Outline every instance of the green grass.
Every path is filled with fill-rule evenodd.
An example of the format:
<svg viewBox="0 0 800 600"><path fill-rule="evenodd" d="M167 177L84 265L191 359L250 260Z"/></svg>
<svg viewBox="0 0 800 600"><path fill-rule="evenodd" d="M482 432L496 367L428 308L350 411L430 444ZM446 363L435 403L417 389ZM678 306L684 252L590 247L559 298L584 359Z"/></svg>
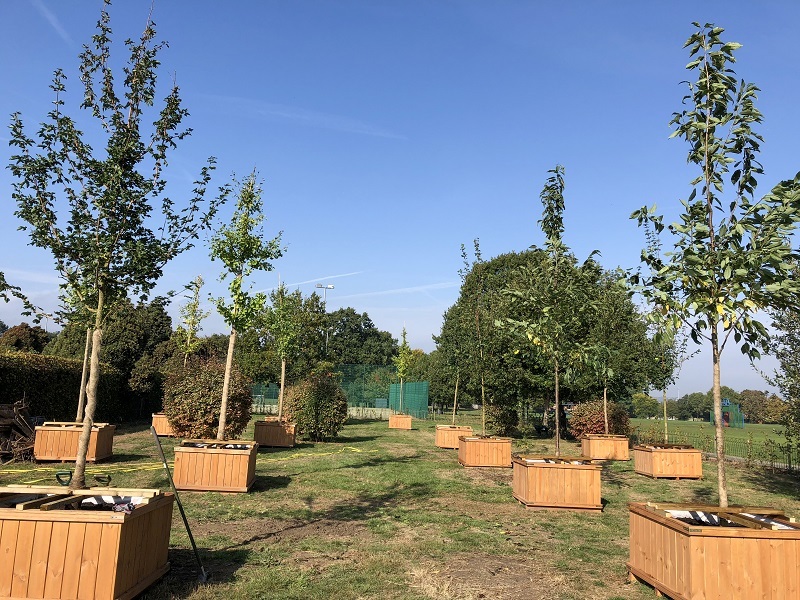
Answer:
<svg viewBox="0 0 800 600"><path fill-rule="evenodd" d="M750 439L754 442L762 442L770 440L780 443L785 443L782 426L777 425L751 424L747 423L744 428L725 428L724 432L726 439L735 440L746 440ZM675 421L669 420L668 425L669 434L679 434L683 433L694 436L705 436L714 437L714 425L708 422L696 421ZM643 431L654 430L659 433L663 433L663 420L639 419L631 419L631 425Z"/></svg>
<svg viewBox="0 0 800 600"><path fill-rule="evenodd" d="M715 464L705 463L703 481L654 480L636 475L630 462L607 464L603 470L603 498L605 506L602 514L526 511L511 497L511 469L464 469L458 465L455 452L434 447L434 422L415 421L413 431L388 430L386 422L355 422L347 425L336 443L302 443L291 449L262 449L257 459L257 482L248 494L186 493L180 494L211 581L198 585L195 560L176 509L170 548L171 572L141 597L151 599L183 598L198 600L225 598L297 600L329 599L470 600L480 598L528 598L550 600L640 600L654 597L651 588L625 582L628 548L628 502L634 500L716 502ZM114 486L168 487L154 443L145 424L118 429L112 461L91 467L90 472L111 473ZM781 475L730 467L729 478L732 503L772 506L800 516L795 479ZM54 473L68 465L23 465L0 466L0 483L54 483ZM514 449L553 452L553 440L515 440ZM562 443L564 453L580 454L576 443ZM163 440L168 459L175 440ZM252 425L242 437L252 439Z"/></svg>

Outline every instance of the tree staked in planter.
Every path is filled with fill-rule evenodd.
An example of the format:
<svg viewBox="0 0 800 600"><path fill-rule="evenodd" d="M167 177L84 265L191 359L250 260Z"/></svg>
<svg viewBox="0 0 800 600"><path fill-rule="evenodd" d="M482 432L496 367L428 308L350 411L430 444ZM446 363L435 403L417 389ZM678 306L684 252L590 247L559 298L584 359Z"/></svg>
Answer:
<svg viewBox="0 0 800 600"><path fill-rule="evenodd" d="M459 437L464 436L469 437L473 435L473 428L469 426L443 425L437 425L435 433L435 445L440 448L449 449L458 449L459 445Z"/></svg>
<svg viewBox="0 0 800 600"><path fill-rule="evenodd" d="M730 506L726 507L679 504L630 503L630 556L627 565L631 580L645 582L675 600L693 600L699 598L706 600L752 599L786 600L797 598L800 591L800 525L780 511L766 508Z"/></svg>
<svg viewBox="0 0 800 600"><path fill-rule="evenodd" d="M601 490L601 466L583 457L559 457L518 455L513 457L513 478L512 483L513 497L528 508L583 510L597 512L602 511Z"/></svg>
<svg viewBox="0 0 800 600"><path fill-rule="evenodd" d="M459 436L458 461L463 467L497 467L508 468L512 467L511 456L511 438L492 436Z"/></svg>
<svg viewBox="0 0 800 600"><path fill-rule="evenodd" d="M0 562L0 598L59 599L131 600L169 571L168 551L174 498L172 494L145 489L92 488L71 492L62 487L11 486L0 489L0 551L5 559Z"/></svg>
<svg viewBox="0 0 800 600"><path fill-rule="evenodd" d="M258 445L255 441L233 440L222 442L214 440L185 440L174 448L175 460L173 471L173 478L176 489L194 491L248 492L255 481L255 473Z"/></svg>
<svg viewBox="0 0 800 600"><path fill-rule="evenodd" d="M700 450L696 449L689 445L667 444L653 444L651 445L637 445L633 448L635 472L644 475L654 478L695 479L702 479L702 456Z"/></svg>
<svg viewBox="0 0 800 600"><path fill-rule="evenodd" d="M42 426L35 426L34 455L35 460L67 462L76 460L78 454L79 440L84 424L77 422L45 422ZM104 423L93 423L86 458L87 462L97 462L111 457L113 453L113 441L115 426Z"/></svg>

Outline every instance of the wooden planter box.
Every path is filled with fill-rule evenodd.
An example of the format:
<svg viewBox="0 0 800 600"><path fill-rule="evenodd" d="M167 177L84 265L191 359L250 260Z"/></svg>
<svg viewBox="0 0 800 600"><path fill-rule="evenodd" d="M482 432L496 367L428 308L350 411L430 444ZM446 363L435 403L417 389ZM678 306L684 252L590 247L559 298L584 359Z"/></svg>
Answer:
<svg viewBox="0 0 800 600"><path fill-rule="evenodd" d="M458 462L464 467L501 467L508 468L512 467L511 458L511 438L490 436L463 436L459 438L458 453Z"/></svg>
<svg viewBox="0 0 800 600"><path fill-rule="evenodd" d="M412 426L412 419L410 415L389 415L389 429L400 429L411 430Z"/></svg>
<svg viewBox="0 0 800 600"><path fill-rule="evenodd" d="M598 512L602 510L601 493L601 466L584 457L561 457L520 455L513 457L513 478L512 483L513 497L529 508L564 509L591 511Z"/></svg>
<svg viewBox="0 0 800 600"><path fill-rule="evenodd" d="M598 460L630 460L629 447L629 437L620 435L593 434L589 434L582 438L582 456Z"/></svg>
<svg viewBox="0 0 800 600"><path fill-rule="evenodd" d="M163 494L158 490L96 488L71 492L62 487L11 486L0 491L0 599L65 599L127 600L135 597L169 570L168 551L174 498L171 493ZM94 503L126 504L133 501L136 505L130 513L99 509L75 510Z"/></svg>
<svg viewBox="0 0 800 600"><path fill-rule="evenodd" d="M174 437L174 433L171 426L168 421L166 415L163 413L152 413L152 427L155 429L158 436Z"/></svg>
<svg viewBox="0 0 800 600"><path fill-rule="evenodd" d="M781 511L759 508L729 507L725 509L709 506L630 503L630 559L627 564L631 580L642 580L675 600L713 600L758 599L781 600L800 597L800 525L787 518ZM688 523L678 519L686 517L700 518L698 523ZM703 521L720 522L726 524L743 526L713 526Z"/></svg>
<svg viewBox="0 0 800 600"><path fill-rule="evenodd" d="M276 420L255 421L254 430L254 439L259 446L278 447L293 447L295 444L295 435L296 425L289 423L282 423Z"/></svg>
<svg viewBox="0 0 800 600"><path fill-rule="evenodd" d="M460 436L473 436L473 428L469 426L436 425L435 444L438 448L454 449L458 449Z"/></svg>
<svg viewBox="0 0 800 600"><path fill-rule="evenodd" d="M83 424L74 422L46 422L42 425L35 427L34 456L35 460L68 462L76 460L79 440ZM100 461L112 456L113 440L115 426L104 423L95 423L92 428L86 460L92 462Z"/></svg>
<svg viewBox="0 0 800 600"><path fill-rule="evenodd" d="M700 450L687 445L661 444L639 445L633 447L634 459L634 469L636 473L655 478L673 478L677 479L690 478L697 479L702 478L702 458Z"/></svg>
<svg viewBox="0 0 800 600"><path fill-rule="evenodd" d="M205 440L185 440L174 448L175 458L173 470L174 487L179 490L235 492L248 492L255 480L255 471L258 443L253 441L233 440L229 441Z"/></svg>

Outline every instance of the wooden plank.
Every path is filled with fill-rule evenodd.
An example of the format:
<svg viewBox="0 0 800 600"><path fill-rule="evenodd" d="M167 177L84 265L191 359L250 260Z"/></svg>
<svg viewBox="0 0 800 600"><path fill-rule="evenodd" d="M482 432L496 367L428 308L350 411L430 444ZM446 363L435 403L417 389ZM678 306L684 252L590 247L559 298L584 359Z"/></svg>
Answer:
<svg viewBox="0 0 800 600"><path fill-rule="evenodd" d="M21 511L26 510L38 509L43 504L53 501L57 499L63 499L68 497L67 495L63 495L56 497L52 495L49 495L44 497L17 504L14 509Z"/></svg>
<svg viewBox="0 0 800 600"><path fill-rule="evenodd" d="M87 524L85 532L79 571L80 577L77 598L80 600L95 600L95 588L98 571L99 555L102 532L102 524L97 523ZM143 547L143 553L147 553L146 547Z"/></svg>
<svg viewBox="0 0 800 600"><path fill-rule="evenodd" d="M70 524L66 522L55 522L52 527L51 538L48 560L44 598L60 598L61 594L65 565L68 559L67 554L67 546ZM69 561L73 558L69 556Z"/></svg>
<svg viewBox="0 0 800 600"><path fill-rule="evenodd" d="M98 555L97 568L97 574L94 593L96 598L112 598L116 597L114 591L117 571L118 567L117 562L119 554L119 536L122 526L115 524L105 523L100 525L101 529L101 537ZM147 550L149 553L150 549L148 546Z"/></svg>
<svg viewBox="0 0 800 600"><path fill-rule="evenodd" d="M80 579L80 574L84 541L87 526L86 523L73 522L69 524L66 549L66 558L64 565L63 576L61 590L61 597L73 599L77 597Z"/></svg>
<svg viewBox="0 0 800 600"><path fill-rule="evenodd" d="M19 521L13 520L4 520L3 525L2 532L0 532L0 564L10 566L0 569L0 597L10 597L13 577L13 568L8 568L14 564L16 552L17 541L19 526Z"/></svg>
<svg viewBox="0 0 800 600"><path fill-rule="evenodd" d="M44 596L47 573L48 560L50 552L51 540L53 526L52 522L42 521L36 523L32 553L28 577L28 586L27 593L30 598L43 598Z"/></svg>
<svg viewBox="0 0 800 600"><path fill-rule="evenodd" d="M63 509L67 506L81 502L81 497L76 496L68 495L70 496L63 497L59 499L51 500L48 502L44 503L39 506L39 509L45 511Z"/></svg>
<svg viewBox="0 0 800 600"><path fill-rule="evenodd" d="M19 598L27 598L28 574L30 568L36 522L21 521L19 524L16 543L16 550L13 565L13 573L11 591L11 596Z"/></svg>

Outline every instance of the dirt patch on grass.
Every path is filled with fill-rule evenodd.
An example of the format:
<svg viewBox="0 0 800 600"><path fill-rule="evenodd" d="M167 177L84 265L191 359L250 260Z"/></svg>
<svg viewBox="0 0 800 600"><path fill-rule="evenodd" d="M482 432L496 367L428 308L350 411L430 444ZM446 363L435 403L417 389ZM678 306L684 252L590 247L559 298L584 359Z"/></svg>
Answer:
<svg viewBox="0 0 800 600"><path fill-rule="evenodd" d="M212 538L216 536L222 536L230 542L226 549L246 547L264 541L275 543L284 541L297 542L306 538L351 540L372 535L363 522L355 521L323 519L301 520L283 520L263 518L223 522L204 522L193 526L193 532L196 538Z"/></svg>
<svg viewBox="0 0 800 600"><path fill-rule="evenodd" d="M512 469L508 468L504 468L462 467L468 478L472 481L479 484L492 483L496 485L506 485L510 486L512 482Z"/></svg>

